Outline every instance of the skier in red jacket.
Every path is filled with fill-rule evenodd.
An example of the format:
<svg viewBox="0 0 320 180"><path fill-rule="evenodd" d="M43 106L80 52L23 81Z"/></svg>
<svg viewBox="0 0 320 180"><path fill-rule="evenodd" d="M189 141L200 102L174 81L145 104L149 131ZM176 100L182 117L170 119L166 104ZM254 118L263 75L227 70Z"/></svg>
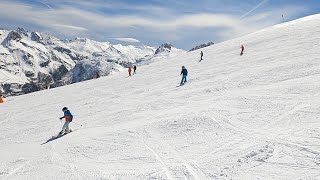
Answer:
<svg viewBox="0 0 320 180"><path fill-rule="evenodd" d="M131 67L128 67L128 71L130 77L131 75Z"/></svg>

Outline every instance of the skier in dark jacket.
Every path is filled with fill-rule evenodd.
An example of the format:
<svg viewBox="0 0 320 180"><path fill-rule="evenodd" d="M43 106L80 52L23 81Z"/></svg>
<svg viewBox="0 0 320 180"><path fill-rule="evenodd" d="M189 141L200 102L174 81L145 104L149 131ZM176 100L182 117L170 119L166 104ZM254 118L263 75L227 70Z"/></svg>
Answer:
<svg viewBox="0 0 320 180"><path fill-rule="evenodd" d="M136 74L136 69L137 69L136 65L134 65L133 70L134 70L133 74Z"/></svg>
<svg viewBox="0 0 320 180"><path fill-rule="evenodd" d="M203 59L203 52L201 50L200 56L201 54L201 58L200 61L204 60Z"/></svg>
<svg viewBox="0 0 320 180"><path fill-rule="evenodd" d="M70 111L69 111L67 107L65 107L61 110L64 112L64 116L59 118L61 119L60 120L62 120L64 118L65 118L65 122L63 126L62 131L58 134L62 135L60 134L65 134L71 132L71 130L69 128L69 123L72 122L73 116Z"/></svg>
<svg viewBox="0 0 320 180"><path fill-rule="evenodd" d="M244 47L245 46L241 45L241 51L240 56L242 56L244 51Z"/></svg>
<svg viewBox="0 0 320 180"><path fill-rule="evenodd" d="M182 75L182 79L180 85L185 85L183 84L187 82L187 77L188 73L187 69L183 66L182 67L181 74L179 75Z"/></svg>

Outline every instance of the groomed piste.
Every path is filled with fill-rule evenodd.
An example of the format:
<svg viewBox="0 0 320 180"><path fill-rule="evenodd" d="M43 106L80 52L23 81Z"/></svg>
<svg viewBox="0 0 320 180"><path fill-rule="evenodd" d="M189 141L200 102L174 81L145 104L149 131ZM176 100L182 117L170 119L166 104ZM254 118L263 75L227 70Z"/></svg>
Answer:
<svg viewBox="0 0 320 180"><path fill-rule="evenodd" d="M46 179L126 179L241 179L245 180L268 179L320 179L320 15L313 15L301 19L267 28L251 34L188 53L183 53L171 58L140 67L135 75L128 77L126 71L106 77L25 95L5 98L4 103L0 104L0 179L12 180L21 179L41 180ZM49 139L60 131L62 126L59 119L63 115L61 109L64 105L69 108L74 117L70 127L74 132L44 144ZM181 65L188 69L188 82L179 88ZM239 56L241 43L245 45L244 55ZM204 52L204 59L199 63L200 51Z"/></svg>

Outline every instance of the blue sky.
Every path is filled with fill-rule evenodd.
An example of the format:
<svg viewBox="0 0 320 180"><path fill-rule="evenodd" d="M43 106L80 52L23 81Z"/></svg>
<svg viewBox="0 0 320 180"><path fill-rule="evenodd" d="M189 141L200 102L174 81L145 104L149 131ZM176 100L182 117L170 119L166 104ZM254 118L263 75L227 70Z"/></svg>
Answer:
<svg viewBox="0 0 320 180"><path fill-rule="evenodd" d="M0 27L7 29L15 29L18 27L22 27L30 31L40 31L49 33L63 39L67 38L72 39L76 37L85 37L99 41L108 41L114 43L130 44L137 45L144 44L152 46L158 46L165 42L170 42L176 47L188 50L197 45L211 41L216 43L253 32L260 29L282 22L282 15L284 15L285 21L287 21L310 15L319 13L320 0L244 0L240 1L232 0L1 0L0 7Z"/></svg>

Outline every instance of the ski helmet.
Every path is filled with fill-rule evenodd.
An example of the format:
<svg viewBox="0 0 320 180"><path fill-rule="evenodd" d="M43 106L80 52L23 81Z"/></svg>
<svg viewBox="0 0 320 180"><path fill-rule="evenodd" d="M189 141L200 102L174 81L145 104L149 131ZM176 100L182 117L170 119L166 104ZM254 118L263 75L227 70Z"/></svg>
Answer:
<svg viewBox="0 0 320 180"><path fill-rule="evenodd" d="M182 66L182 69L185 69L185 66Z"/></svg>
<svg viewBox="0 0 320 180"><path fill-rule="evenodd" d="M62 111L65 111L69 109L67 107L63 107Z"/></svg>

